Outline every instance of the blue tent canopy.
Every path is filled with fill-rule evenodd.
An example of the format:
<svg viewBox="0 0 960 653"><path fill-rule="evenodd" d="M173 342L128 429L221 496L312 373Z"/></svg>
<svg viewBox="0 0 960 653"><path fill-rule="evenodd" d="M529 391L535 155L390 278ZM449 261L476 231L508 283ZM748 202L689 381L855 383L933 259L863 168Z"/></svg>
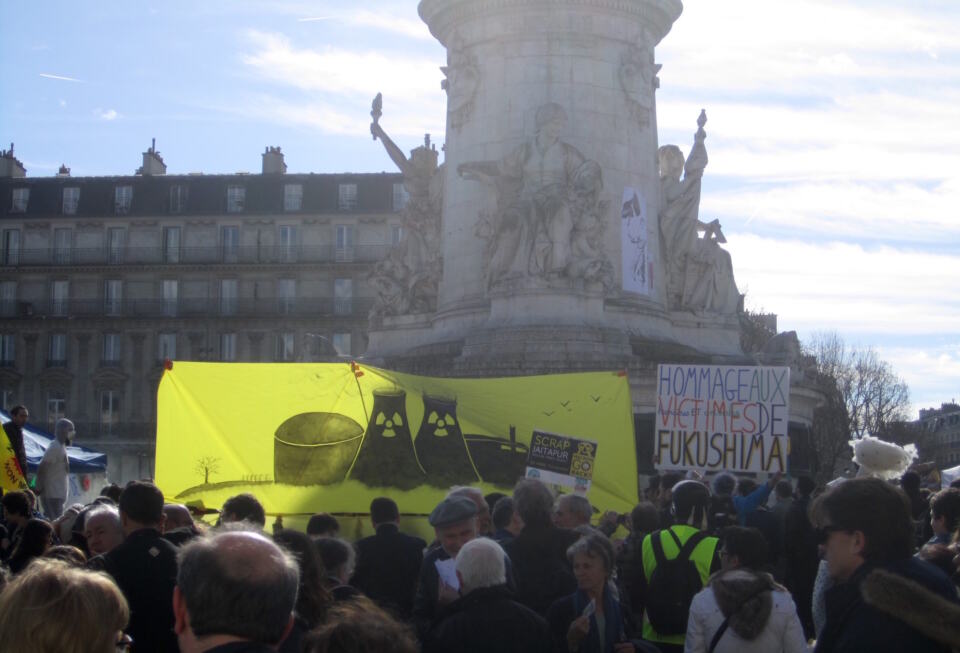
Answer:
<svg viewBox="0 0 960 653"><path fill-rule="evenodd" d="M105 472L107 468L107 455L81 446L68 446L67 451L70 468L70 472L79 474ZM27 458L28 472L35 472L46 450L54 439L54 435L29 423L23 428L24 438L24 445ZM0 417L5 425L12 417L6 411L0 410Z"/></svg>

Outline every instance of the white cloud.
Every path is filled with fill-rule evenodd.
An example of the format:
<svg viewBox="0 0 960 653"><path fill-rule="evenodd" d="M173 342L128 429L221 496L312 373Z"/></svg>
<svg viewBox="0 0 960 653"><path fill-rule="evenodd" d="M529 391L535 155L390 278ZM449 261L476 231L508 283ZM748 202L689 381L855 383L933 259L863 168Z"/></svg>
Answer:
<svg viewBox="0 0 960 653"><path fill-rule="evenodd" d="M880 346L876 348L881 358L888 361L909 386L915 419L920 408L939 408L940 404L947 401L960 399L960 339L950 344L937 347L923 346L908 347L900 346Z"/></svg>
<svg viewBox="0 0 960 653"><path fill-rule="evenodd" d="M103 110L103 109L98 108L94 110L94 115L102 120L107 121L112 121L118 118L120 115L116 110L112 109Z"/></svg>

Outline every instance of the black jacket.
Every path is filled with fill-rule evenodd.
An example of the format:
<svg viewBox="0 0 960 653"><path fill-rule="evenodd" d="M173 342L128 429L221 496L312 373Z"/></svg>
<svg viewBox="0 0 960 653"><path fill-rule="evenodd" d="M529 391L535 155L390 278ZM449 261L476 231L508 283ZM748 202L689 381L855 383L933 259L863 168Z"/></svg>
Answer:
<svg viewBox="0 0 960 653"><path fill-rule="evenodd" d="M575 531L557 528L551 525L537 526L527 525L515 539L505 544L504 548L512 563L517 592L517 600L543 616L554 601L573 592L577 586L565 551L580 537Z"/></svg>
<svg viewBox="0 0 960 653"><path fill-rule="evenodd" d="M872 570L880 568L916 582L925 588L955 604L958 602L957 591L945 574L927 562L912 558L882 565L864 563L848 581L831 587L826 594L826 623L817 644L816 653L858 653L864 651L880 652L885 651L908 651L912 653L949 653L950 647L938 643L899 619L892 618L864 601L861 591L861 584Z"/></svg>
<svg viewBox="0 0 960 653"><path fill-rule="evenodd" d="M104 556L104 570L112 576L128 601L131 613L127 633L134 639L133 653L167 653L180 651L173 629L174 621L172 598L177 576L177 549L156 530L147 528L133 532L118 546Z"/></svg>
<svg viewBox="0 0 960 653"><path fill-rule="evenodd" d="M504 584L500 586L477 589L451 604L443 610L439 619L424 641L423 653L549 653L551 649L550 632L546 621L533 611L513 600L513 595Z"/></svg>
<svg viewBox="0 0 960 653"><path fill-rule="evenodd" d="M408 619L412 613L414 594L426 544L424 540L401 533L395 523L380 524L375 535L361 539L356 543L357 563L351 584L361 590L365 595L403 619Z"/></svg>

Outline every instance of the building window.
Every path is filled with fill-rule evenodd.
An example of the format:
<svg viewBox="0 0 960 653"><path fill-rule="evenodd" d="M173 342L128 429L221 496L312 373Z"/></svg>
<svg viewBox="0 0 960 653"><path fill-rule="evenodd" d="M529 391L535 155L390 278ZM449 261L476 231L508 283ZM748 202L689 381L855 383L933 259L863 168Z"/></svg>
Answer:
<svg viewBox="0 0 960 653"><path fill-rule="evenodd" d="M0 367L14 367L16 358L16 336L13 334L0 334ZM8 409L12 406L5 404L3 408Z"/></svg>
<svg viewBox="0 0 960 653"><path fill-rule="evenodd" d="M57 421L66 417L66 394L61 390L52 390L47 392L47 424L50 432L54 434Z"/></svg>
<svg viewBox="0 0 960 653"><path fill-rule="evenodd" d="M163 232L163 263L179 263L180 259L181 227L164 227Z"/></svg>
<svg viewBox="0 0 960 653"><path fill-rule="evenodd" d="M221 262L229 263L237 261L239 252L239 226L221 226Z"/></svg>
<svg viewBox="0 0 960 653"><path fill-rule="evenodd" d="M220 336L220 361L236 361L236 333L222 333Z"/></svg>
<svg viewBox="0 0 960 653"><path fill-rule="evenodd" d="M406 207L409 199L409 195L403 183L394 183L392 190L392 203L394 212L402 212Z"/></svg>
<svg viewBox="0 0 960 653"><path fill-rule="evenodd" d="M177 315L178 307L178 280L162 280L162 313L164 316L173 317Z"/></svg>
<svg viewBox="0 0 960 653"><path fill-rule="evenodd" d="M352 354L351 333L347 332L333 333L333 345L339 356L348 356Z"/></svg>
<svg viewBox="0 0 960 653"><path fill-rule="evenodd" d="M338 191L338 206L341 211L352 211L356 209L358 204L357 185L355 184L339 184Z"/></svg>
<svg viewBox="0 0 960 653"><path fill-rule="evenodd" d="M227 213L239 213L244 211L245 201L245 187L237 185L232 185L227 187Z"/></svg>
<svg viewBox="0 0 960 653"><path fill-rule="evenodd" d="M117 333L105 333L103 336L103 346L101 362L102 366L111 367L119 366L121 355L121 334Z"/></svg>
<svg viewBox="0 0 960 653"><path fill-rule="evenodd" d="M403 239L403 227L400 225L391 225L390 230L390 244L395 245L399 244Z"/></svg>
<svg viewBox="0 0 960 653"><path fill-rule="evenodd" d="M177 342L177 337L176 333L160 333L158 336L158 358L161 362L167 360L176 360Z"/></svg>
<svg viewBox="0 0 960 653"><path fill-rule="evenodd" d="M235 315L237 311L238 293L238 283L236 279L222 279L220 282L219 306L221 315Z"/></svg>
<svg viewBox="0 0 960 653"><path fill-rule="evenodd" d="M76 214L78 206L80 194L80 187L65 187L62 191L62 213L65 215L72 215Z"/></svg>
<svg viewBox="0 0 960 653"><path fill-rule="evenodd" d="M106 316L119 316L122 312L122 280L106 280L104 283L104 312Z"/></svg>
<svg viewBox="0 0 960 653"><path fill-rule="evenodd" d="M293 361L295 356L294 343L294 333L279 333L277 339L276 361L288 362Z"/></svg>
<svg viewBox="0 0 960 653"><path fill-rule="evenodd" d="M295 262L297 259L297 230L296 226L288 225L283 225L279 227L279 253L281 262Z"/></svg>
<svg viewBox="0 0 960 653"><path fill-rule="evenodd" d="M13 317L16 313L16 281L0 281L0 317Z"/></svg>
<svg viewBox="0 0 960 653"><path fill-rule="evenodd" d="M20 229L7 229L3 230L2 245L2 263L5 265L15 265L19 264L20 245Z"/></svg>
<svg viewBox="0 0 960 653"><path fill-rule="evenodd" d="M277 284L278 312L282 313L289 313L293 312L295 306L296 292L296 279L278 279Z"/></svg>
<svg viewBox="0 0 960 653"><path fill-rule="evenodd" d="M352 306L353 290L352 279L337 278L334 282L334 315L350 315L352 312Z"/></svg>
<svg viewBox="0 0 960 653"><path fill-rule="evenodd" d="M11 213L25 213L28 205L30 192L30 188L14 188L12 192L12 200Z"/></svg>
<svg viewBox="0 0 960 653"><path fill-rule="evenodd" d="M69 281L63 280L52 281L51 288L51 314L55 316L66 316L69 309Z"/></svg>
<svg viewBox="0 0 960 653"><path fill-rule="evenodd" d="M120 421L120 392L113 390L102 390L100 393L100 425L102 434L110 435L118 429Z"/></svg>
<svg viewBox="0 0 960 653"><path fill-rule="evenodd" d="M49 336L49 346L47 367L65 367L67 362L66 347L66 334L62 333L51 333Z"/></svg>
<svg viewBox="0 0 960 653"><path fill-rule="evenodd" d="M302 208L303 186L300 184L285 184L284 189L284 211L300 211Z"/></svg>
<svg viewBox="0 0 960 653"><path fill-rule="evenodd" d="M183 185L173 185L170 189L170 195L169 212L173 214L179 214L185 210L187 201L187 187Z"/></svg>
<svg viewBox="0 0 960 653"><path fill-rule="evenodd" d="M115 187L115 213L118 215L125 215L129 213L132 202L133 189L131 185L121 185Z"/></svg>
<svg viewBox="0 0 960 653"><path fill-rule="evenodd" d="M0 391L0 407L9 412L12 407L17 404L15 391L10 389L4 389Z"/></svg>
<svg viewBox="0 0 960 653"><path fill-rule="evenodd" d="M341 224L336 226L336 243L335 260L338 262L349 262L353 260L354 256L354 250L355 228L353 225L345 225Z"/></svg>
<svg viewBox="0 0 960 653"><path fill-rule="evenodd" d="M69 264L71 261L72 245L72 229L66 228L58 228L54 230L54 262L57 264Z"/></svg>
<svg viewBox="0 0 960 653"><path fill-rule="evenodd" d="M109 228L107 233L108 245L108 262L111 264L119 264L123 262L124 245L125 237L125 228Z"/></svg>

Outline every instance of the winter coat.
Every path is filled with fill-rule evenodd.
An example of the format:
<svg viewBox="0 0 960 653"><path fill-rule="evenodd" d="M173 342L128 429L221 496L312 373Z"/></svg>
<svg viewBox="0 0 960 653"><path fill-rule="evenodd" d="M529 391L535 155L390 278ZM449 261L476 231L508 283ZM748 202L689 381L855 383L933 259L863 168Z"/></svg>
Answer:
<svg viewBox="0 0 960 653"><path fill-rule="evenodd" d="M414 595L426 545L424 540L401 533L395 523L379 524L375 535L361 539L356 543L357 555L357 564L351 583L380 605L394 612L401 618L409 618L412 612Z"/></svg>
<svg viewBox="0 0 960 653"><path fill-rule="evenodd" d="M794 602L786 590L773 582L769 575L743 569L722 572L713 576L709 585L695 596L691 605L685 643L685 653L705 653L724 620L729 617L727 629L718 641L715 653L806 653L807 645Z"/></svg>
<svg viewBox="0 0 960 653"><path fill-rule="evenodd" d="M835 585L826 592L826 623L817 643L816 653L851 653L865 651L908 651L912 653L949 653L950 647L937 641L914 625L922 623L925 615L919 612L920 606L913 606L918 614L905 613L887 614L865 600L861 592L861 586L868 575L877 568L914 582L948 605L958 606L957 589L944 573L929 563L912 557L880 565L865 563L846 581Z"/></svg>
<svg viewBox="0 0 960 653"><path fill-rule="evenodd" d="M861 584L861 593L866 603L874 607L885 615L902 621L931 638L956 650L960 650L960 606L956 601L944 597L905 577L880 569L876 569L868 574Z"/></svg>
<svg viewBox="0 0 960 653"><path fill-rule="evenodd" d="M437 622L424 640L423 653L546 653L551 652L551 641L547 623L542 617L516 601L505 585L481 588L472 591L443 609Z"/></svg>
<svg viewBox="0 0 960 653"><path fill-rule="evenodd" d="M580 537L576 532L547 525L538 526L526 525L518 537L503 546L512 563L519 601L543 616L554 601L573 592L577 586L565 551Z"/></svg>

